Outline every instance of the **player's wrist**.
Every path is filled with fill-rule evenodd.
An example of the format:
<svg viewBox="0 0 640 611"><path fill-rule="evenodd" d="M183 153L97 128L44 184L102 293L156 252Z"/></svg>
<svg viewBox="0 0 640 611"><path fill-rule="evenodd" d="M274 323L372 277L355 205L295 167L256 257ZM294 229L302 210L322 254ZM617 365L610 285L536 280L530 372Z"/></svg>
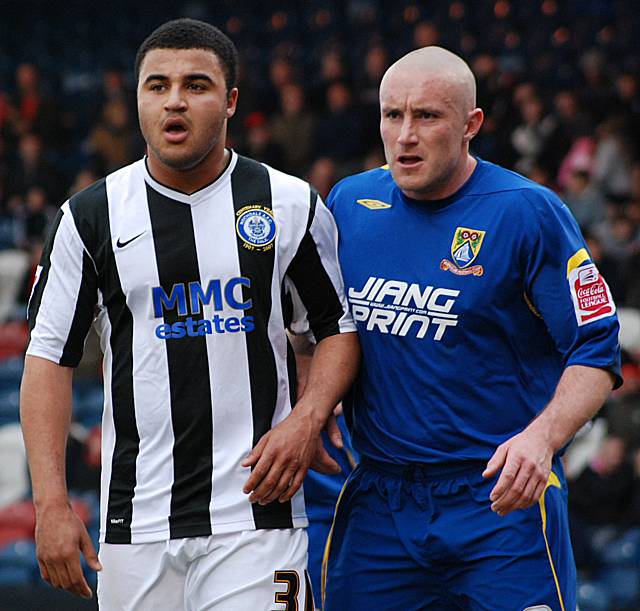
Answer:
<svg viewBox="0 0 640 611"><path fill-rule="evenodd" d="M318 408L318 404L314 402L306 400L303 398L296 403L294 412L298 417L306 419L315 434L319 434L326 424L331 411L323 410Z"/></svg>
<svg viewBox="0 0 640 611"><path fill-rule="evenodd" d="M70 502L66 492L57 492L54 493L34 495L33 500L33 504L37 514L48 512L54 510L67 509L71 508Z"/></svg>

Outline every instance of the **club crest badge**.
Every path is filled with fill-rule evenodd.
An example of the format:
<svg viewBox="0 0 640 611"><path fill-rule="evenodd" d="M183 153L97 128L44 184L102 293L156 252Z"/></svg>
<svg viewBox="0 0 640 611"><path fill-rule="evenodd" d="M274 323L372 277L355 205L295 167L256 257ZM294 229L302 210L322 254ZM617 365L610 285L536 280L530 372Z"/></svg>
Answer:
<svg viewBox="0 0 640 611"><path fill-rule="evenodd" d="M236 231L238 236L242 242L242 246L247 249L253 251L267 251L273 249L276 233L276 225L272 210L266 206L258 205L249 205L242 208L236 212Z"/></svg>
<svg viewBox="0 0 640 611"><path fill-rule="evenodd" d="M482 276L484 272L483 265L472 265L478 255L482 245L486 232L479 230L462 227L457 227L453 239L451 246L451 254L452 260L443 259L440 264L440 269L452 272L457 275L467 275Z"/></svg>

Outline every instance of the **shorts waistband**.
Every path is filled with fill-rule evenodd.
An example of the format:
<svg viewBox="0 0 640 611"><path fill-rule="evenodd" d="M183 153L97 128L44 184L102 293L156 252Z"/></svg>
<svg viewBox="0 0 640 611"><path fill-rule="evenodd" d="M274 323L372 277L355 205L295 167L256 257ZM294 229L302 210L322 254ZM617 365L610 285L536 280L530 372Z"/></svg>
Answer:
<svg viewBox="0 0 640 611"><path fill-rule="evenodd" d="M375 471L383 474L397 477L410 481L419 481L438 480L450 478L462 475L475 474L481 474L486 467L486 461L460 461L445 463L417 463L399 464L376 461L366 457L361 457L360 464L364 469Z"/></svg>

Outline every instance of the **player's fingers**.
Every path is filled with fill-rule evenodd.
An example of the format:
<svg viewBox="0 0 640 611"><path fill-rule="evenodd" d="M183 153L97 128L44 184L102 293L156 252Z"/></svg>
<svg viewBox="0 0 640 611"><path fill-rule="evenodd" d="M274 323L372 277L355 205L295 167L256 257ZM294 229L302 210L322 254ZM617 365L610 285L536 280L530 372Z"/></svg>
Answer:
<svg viewBox="0 0 640 611"><path fill-rule="evenodd" d="M326 427L326 431L330 441L335 448L342 449L343 447L343 443L342 434L337 422L336 416L331 414L327 422Z"/></svg>
<svg viewBox="0 0 640 611"><path fill-rule="evenodd" d="M535 502L539 502L543 495L544 495L546 487L546 482L540 482L537 486L534 494Z"/></svg>
<svg viewBox="0 0 640 611"><path fill-rule="evenodd" d="M333 414L337 417L343 414L343 405L341 401L334 409L333 412Z"/></svg>
<svg viewBox="0 0 640 611"><path fill-rule="evenodd" d="M266 476L269 471L273 459L271 455L267 453L263 453L260 457L254 467L243 488L243 492L247 494L255 490L255 489Z"/></svg>
<svg viewBox="0 0 640 611"><path fill-rule="evenodd" d="M80 562L79 555L76 558L67 562L64 568L66 572L66 580L68 585L65 585L65 589L74 594L84 598L91 598L92 592L84 576Z"/></svg>
<svg viewBox="0 0 640 611"><path fill-rule="evenodd" d="M501 472L497 482L490 494L490 500L494 503L503 497L512 486L516 479L517 478L520 466L515 460L507 460Z"/></svg>
<svg viewBox="0 0 640 611"><path fill-rule="evenodd" d="M263 505L267 504L277 499L286 492L292 482L295 471L295 468L286 468L283 472L278 482L269 494L260 500L260 504Z"/></svg>
<svg viewBox="0 0 640 611"><path fill-rule="evenodd" d="M80 544L80 548L89 567L94 571L98 571L102 570L102 566L99 560L98 555L91 539L87 531L85 529L81 535Z"/></svg>
<svg viewBox="0 0 640 611"><path fill-rule="evenodd" d="M505 515L514 509L520 506L522 499L531 479L532 473L532 467L524 464L521 464L516 475L510 485L504 491L501 495L493 499L492 510L501 515Z"/></svg>
<svg viewBox="0 0 640 611"><path fill-rule="evenodd" d="M310 466L314 471L325 474L336 474L341 472L342 470L338 462L333 459L322 443L320 443Z"/></svg>
<svg viewBox="0 0 640 611"><path fill-rule="evenodd" d="M254 503L259 502L266 498L274 489L280 480L284 469L282 465L278 462L274 462L267 471L258 484L254 487L252 492L249 497L249 502Z"/></svg>
<svg viewBox="0 0 640 611"><path fill-rule="evenodd" d="M526 487L521 496L518 504L518 508L526 508L530 507L537 502L539 497L535 495L539 485L539 480L532 476L529 480Z"/></svg>
<svg viewBox="0 0 640 611"><path fill-rule="evenodd" d="M487 478L495 476L498 472L503 466L505 462L507 455L508 449L506 445L500 445L496 450L491 458L488 462L486 467L483 473L483 477Z"/></svg>
<svg viewBox="0 0 640 611"><path fill-rule="evenodd" d="M280 502L285 502L291 499L298 490L302 484L306 473L306 469L299 469L295 474L288 488L285 492L279 499Z"/></svg>
<svg viewBox="0 0 640 611"><path fill-rule="evenodd" d="M261 438L258 442L241 463L242 467L252 467L256 465L259 460L266 445L269 433L267 433L261 437Z"/></svg>
<svg viewBox="0 0 640 611"><path fill-rule="evenodd" d="M51 562L46 562L47 573L49 577L48 582L53 586L57 588L62 588L62 581L59 575L59 573L55 563Z"/></svg>
<svg viewBox="0 0 640 611"><path fill-rule="evenodd" d="M38 560L38 563L42 579L47 582L50 583L50 578L46 565L43 561Z"/></svg>

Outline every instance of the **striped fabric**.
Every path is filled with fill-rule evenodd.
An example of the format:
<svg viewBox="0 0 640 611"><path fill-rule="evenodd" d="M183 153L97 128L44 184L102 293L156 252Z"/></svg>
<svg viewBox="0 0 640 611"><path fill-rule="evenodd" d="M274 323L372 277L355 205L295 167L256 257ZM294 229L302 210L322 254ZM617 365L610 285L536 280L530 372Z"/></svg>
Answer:
<svg viewBox="0 0 640 611"><path fill-rule="evenodd" d="M81 358L85 337L92 322L99 334L104 354L105 405L103 418L101 540L111 543L147 542L260 528L282 528L307 526L302 490L285 504L251 505L241 490L250 472L239 464L262 435L289 414L295 394L295 366L284 328L311 333L318 339L355 330L346 303L336 252L337 230L330 214L309 184L232 152L229 166L215 182L188 196L154 181L142 160L112 174L70 199L61 209L44 250L29 309L30 339L27 353L73 368Z"/></svg>

